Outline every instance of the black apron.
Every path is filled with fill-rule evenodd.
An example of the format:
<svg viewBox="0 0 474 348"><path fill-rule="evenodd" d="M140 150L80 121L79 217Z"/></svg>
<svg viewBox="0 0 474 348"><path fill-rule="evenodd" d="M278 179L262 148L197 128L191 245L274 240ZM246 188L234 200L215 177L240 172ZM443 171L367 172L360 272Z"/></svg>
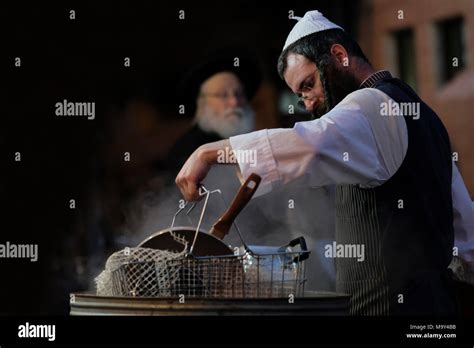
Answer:
<svg viewBox="0 0 474 348"><path fill-rule="evenodd" d="M434 315L456 314L456 309L448 266L451 260L454 241L451 189L452 164L449 137L439 118L416 94L410 87L398 79L388 78L375 83L374 87L388 95L396 102L420 102L420 118L404 117L407 127L409 144L406 155L398 171L385 183L375 188L365 189L355 185L341 185L336 188L336 240L338 244L363 244L365 248L365 262L359 262L354 258L336 258L337 276L336 287L338 291L351 294L351 314L358 315Z"/></svg>

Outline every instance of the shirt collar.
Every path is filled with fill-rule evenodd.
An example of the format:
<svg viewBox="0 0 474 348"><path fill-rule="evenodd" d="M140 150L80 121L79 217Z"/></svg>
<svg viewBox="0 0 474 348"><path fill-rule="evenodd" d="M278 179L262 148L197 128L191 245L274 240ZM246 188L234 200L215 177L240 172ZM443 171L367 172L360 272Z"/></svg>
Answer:
<svg viewBox="0 0 474 348"><path fill-rule="evenodd" d="M371 75L367 78L360 84L359 88L372 88L375 84L377 82L384 79L391 78L393 78L392 77L391 73L387 70L379 70Z"/></svg>

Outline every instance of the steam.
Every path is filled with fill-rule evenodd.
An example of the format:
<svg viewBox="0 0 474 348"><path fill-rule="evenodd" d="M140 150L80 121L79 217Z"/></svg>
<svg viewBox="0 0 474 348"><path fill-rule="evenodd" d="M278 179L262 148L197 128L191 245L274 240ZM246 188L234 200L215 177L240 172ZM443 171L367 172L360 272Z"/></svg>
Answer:
<svg viewBox="0 0 474 348"><path fill-rule="evenodd" d="M335 279L334 260L324 258L324 245L334 240L334 193L332 189L323 188L315 189L297 181L287 185L282 189L253 199L237 218L236 223L246 243L250 245L280 246L285 245L292 239L303 236L311 253L306 263L307 290L335 291ZM120 231L116 243L119 247L135 246L156 232L170 228L174 213L178 210L182 198L177 187L171 181L168 186L158 191L150 191L139 194L128 209L126 226ZM219 189L222 194L211 194L201 228L208 231L217 219L222 215L240 187L240 183L235 174L235 166L214 166L204 182L205 187L210 190ZM177 217L175 226L189 226L196 228L203 205L201 201L188 216L183 212ZM232 247L240 247L242 243L235 228L233 227L224 242ZM290 209L290 200L294 201Z"/></svg>

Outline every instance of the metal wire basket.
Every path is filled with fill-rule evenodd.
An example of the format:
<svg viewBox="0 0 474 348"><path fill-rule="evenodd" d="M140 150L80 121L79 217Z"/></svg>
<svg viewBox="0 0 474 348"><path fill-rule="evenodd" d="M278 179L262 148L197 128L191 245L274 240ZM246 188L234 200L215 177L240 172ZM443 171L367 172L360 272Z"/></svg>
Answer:
<svg viewBox="0 0 474 348"><path fill-rule="evenodd" d="M309 256L303 236L282 247L251 247L246 244L237 226L235 226L243 245L234 255L203 257L194 257L192 252L196 237L188 253L187 242L177 235L172 237L183 245L183 251L175 252L145 248L127 248L113 254L107 261L106 268L96 279L98 295L107 296L154 297L174 297L178 296L210 298L269 298L294 296L300 297L304 296L305 272L305 260ZM210 192L205 190L206 198L197 229L199 231L209 195L219 190ZM170 230L172 230L176 216L185 208L181 208L175 215ZM292 248L299 245L301 250L295 252Z"/></svg>

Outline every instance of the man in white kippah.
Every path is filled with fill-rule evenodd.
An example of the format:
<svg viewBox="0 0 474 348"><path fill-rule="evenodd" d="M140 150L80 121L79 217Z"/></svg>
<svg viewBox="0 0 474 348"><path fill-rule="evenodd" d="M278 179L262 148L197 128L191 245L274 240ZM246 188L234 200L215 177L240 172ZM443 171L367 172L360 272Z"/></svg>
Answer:
<svg viewBox="0 0 474 348"><path fill-rule="evenodd" d="M336 185L336 241L325 250L325 256L335 258L337 271L336 284L337 290L351 295L351 314L358 315L450 315L458 312L453 276L448 267L453 259L453 253L467 263L474 262L473 240L474 220L470 198L461 176L452 161L449 136L438 116L410 87L384 70L376 71L352 37L317 11L311 11L300 17L288 36L278 61L278 73L316 119L298 123L291 129L267 129L204 145L191 155L176 178L176 182L186 200L199 200L198 188L213 164L217 163L218 153L230 148L235 151L257 151L257 164L237 163L243 178L255 172L263 178L256 195L262 194L298 178L307 179L308 187Z"/></svg>
<svg viewBox="0 0 474 348"><path fill-rule="evenodd" d="M302 38L311 34L322 31L332 29L339 29L344 30L341 27L325 18L319 11L315 10L313 11L309 11L305 14L303 18L294 16L291 18L298 20L297 22L288 36L283 48L284 50L290 45Z"/></svg>

